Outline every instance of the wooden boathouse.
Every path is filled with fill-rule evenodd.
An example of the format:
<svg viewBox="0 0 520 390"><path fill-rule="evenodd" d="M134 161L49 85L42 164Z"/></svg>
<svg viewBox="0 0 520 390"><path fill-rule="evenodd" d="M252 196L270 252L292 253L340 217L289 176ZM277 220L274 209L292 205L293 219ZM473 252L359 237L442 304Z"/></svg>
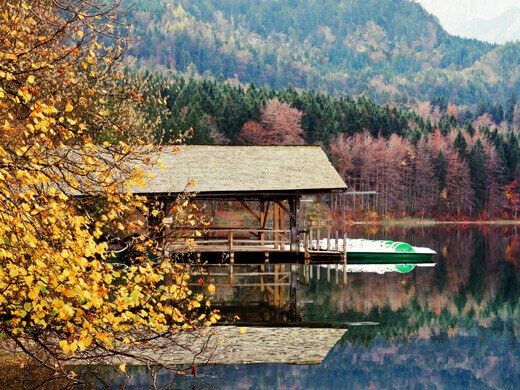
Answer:
<svg viewBox="0 0 520 390"><path fill-rule="evenodd" d="M166 205L178 194L184 191L192 192L196 200L202 202L222 201L234 202L249 213L255 222L255 226L242 226L224 227L213 224L199 229L202 235L195 238L196 245L189 250L197 260L207 263L221 263L225 260L230 263L283 263L288 264L316 262L337 263L345 261L346 254L338 243L339 233L329 236L325 246L319 244L319 231L313 233L304 223L300 214L300 203L302 196L344 192L347 186L332 165L323 150L318 146L240 146L184 145L176 152L166 148L157 155L164 167L154 166L150 172L152 176L146 187L134 191ZM185 247L182 243L170 242L165 244L171 252L182 252ZM194 184L187 186L188 181Z"/></svg>

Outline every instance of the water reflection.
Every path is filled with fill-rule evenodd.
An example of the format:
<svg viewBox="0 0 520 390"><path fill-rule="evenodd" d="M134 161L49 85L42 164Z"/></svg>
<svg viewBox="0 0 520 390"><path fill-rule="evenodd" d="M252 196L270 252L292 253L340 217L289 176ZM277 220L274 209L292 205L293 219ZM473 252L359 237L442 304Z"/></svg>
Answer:
<svg viewBox="0 0 520 390"><path fill-rule="evenodd" d="M520 388L520 351L517 341L520 330L519 298L520 294L520 230L515 226L464 226L443 225L432 227L412 228L356 226L351 229L350 236L401 241L438 250L437 265L434 269L417 269L407 274L349 274L347 285L337 285L314 279L305 294L304 302L312 302L302 307L302 314L307 321L333 322L338 324L356 321L377 321L380 326L363 326L349 327L347 334L320 366L291 367L276 365L256 367L221 367L221 387L226 388L265 388L282 386L286 388L367 388L411 387L482 388Z"/></svg>
<svg viewBox="0 0 520 390"><path fill-rule="evenodd" d="M408 274L390 273L380 275L373 273L348 274L347 284L327 282L326 278L312 279L300 297L303 320L310 322L331 323L348 326L348 331L320 365L297 366L274 364L263 365L215 366L199 369L200 387L212 386L231 389L266 388L301 389L310 388L432 388L520 388L520 349L518 343L520 328L520 230L515 226L440 225L431 227L411 228L356 226L351 229L350 236L374 239L390 239L435 249L437 266L433 268L417 268ZM163 381L173 379L164 374Z"/></svg>

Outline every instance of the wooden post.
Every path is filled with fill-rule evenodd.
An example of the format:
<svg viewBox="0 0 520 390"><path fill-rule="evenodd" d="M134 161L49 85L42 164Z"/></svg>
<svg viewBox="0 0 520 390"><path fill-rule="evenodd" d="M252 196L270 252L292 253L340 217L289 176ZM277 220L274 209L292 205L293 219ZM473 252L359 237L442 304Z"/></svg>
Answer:
<svg viewBox="0 0 520 390"><path fill-rule="evenodd" d="M231 253L233 250L233 230L229 230L228 233L228 242L229 252Z"/></svg>
<svg viewBox="0 0 520 390"><path fill-rule="evenodd" d="M285 212L278 204L279 221L278 225L280 230L284 230L285 231ZM281 235L281 248L284 249L285 249L285 240L286 240L285 236L285 232L283 233Z"/></svg>
<svg viewBox="0 0 520 390"><path fill-rule="evenodd" d="M279 213L280 209L279 205L275 202L273 204L273 228L275 231L280 229L279 228L280 222L279 217ZM276 231L274 234L274 249L279 249L279 235Z"/></svg>
<svg viewBox="0 0 520 390"><path fill-rule="evenodd" d="M344 233L343 238L343 249L342 258L344 274L344 282L346 285L347 279L347 245L346 238L347 240L347 235L348 234Z"/></svg>
<svg viewBox="0 0 520 390"><path fill-rule="evenodd" d="M330 284L331 274L330 276L331 270L330 265L327 265L327 282L329 282Z"/></svg>
<svg viewBox="0 0 520 390"><path fill-rule="evenodd" d="M228 281L229 285L231 285L233 284L234 274L233 276L234 268L234 252L230 252L230 263L228 267Z"/></svg>
<svg viewBox="0 0 520 390"><path fill-rule="evenodd" d="M337 230L335 230L335 248L336 252L339 252L339 231Z"/></svg>
<svg viewBox="0 0 520 390"><path fill-rule="evenodd" d="M280 309L283 309L285 305L285 286L280 285L279 288L279 305ZM280 272L283 274L285 274L285 266L286 265L282 264L280 266Z"/></svg>
<svg viewBox="0 0 520 390"><path fill-rule="evenodd" d="M290 227L291 235L290 242L291 250L293 251L298 250L297 245L298 245L298 241L297 237L298 233L297 231L296 210L296 200L296 198L289 199L289 207L290 213L293 215L290 215Z"/></svg>
<svg viewBox="0 0 520 390"><path fill-rule="evenodd" d="M294 199L294 201L293 210L291 210L294 216L294 220L295 226L294 226L296 238L295 236L295 243L296 251L300 253L300 228L299 224L298 215L300 208L300 197L298 197Z"/></svg>
<svg viewBox="0 0 520 390"><path fill-rule="evenodd" d="M300 318L299 305L297 293L298 281L298 265L290 265L290 281L289 304L289 310L291 314L293 314L296 318ZM306 279L306 273L305 269L306 267L304 264L303 268L304 280Z"/></svg>
<svg viewBox="0 0 520 390"><path fill-rule="evenodd" d="M320 229L318 228L316 232L316 249L317 251L321 250L320 239Z"/></svg>
<svg viewBox="0 0 520 390"><path fill-rule="evenodd" d="M266 209L265 204L267 203L263 200L261 201L260 202L260 228L261 230L265 229L266 219ZM264 244L264 238L265 236L263 231L261 231L259 235L260 243L261 246L265 245Z"/></svg>
<svg viewBox="0 0 520 390"><path fill-rule="evenodd" d="M274 282L273 291L274 289L273 305L275 308L279 308L279 287L278 283L279 275L279 265L275 263L274 268L274 275L273 280Z"/></svg>

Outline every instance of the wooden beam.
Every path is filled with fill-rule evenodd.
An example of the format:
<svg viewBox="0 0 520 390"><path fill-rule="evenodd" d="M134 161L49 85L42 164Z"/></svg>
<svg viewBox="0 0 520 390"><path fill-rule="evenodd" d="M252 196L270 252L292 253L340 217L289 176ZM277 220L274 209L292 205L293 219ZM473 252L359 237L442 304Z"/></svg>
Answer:
<svg viewBox="0 0 520 390"><path fill-rule="evenodd" d="M260 219L259 221L260 225L260 229L264 229L265 228L266 218L265 201L262 200L260 203ZM263 245L263 243L265 236L264 232L261 232L259 233L260 245Z"/></svg>
<svg viewBox="0 0 520 390"><path fill-rule="evenodd" d="M239 201L241 205L255 217L255 219L257 219L260 224L261 222L261 217L248 205L247 204L244 200L241 200Z"/></svg>
<svg viewBox="0 0 520 390"><path fill-rule="evenodd" d="M279 229L281 230L285 230L285 213L283 209L281 208L279 208ZM281 241L281 249L285 249L285 245L286 237L285 232L280 235Z"/></svg>
<svg viewBox="0 0 520 390"><path fill-rule="evenodd" d="M270 201L262 201L261 204L262 209L264 209L260 212L264 215L262 222L261 220L261 225L260 229L265 229L265 227L267 220L269 216L269 209Z"/></svg>
<svg viewBox="0 0 520 390"><path fill-rule="evenodd" d="M296 215L291 212L281 201L277 200L275 200L276 204L277 204L283 209L285 213L289 215L289 216L292 220L296 221ZM291 201L290 199L289 201Z"/></svg>

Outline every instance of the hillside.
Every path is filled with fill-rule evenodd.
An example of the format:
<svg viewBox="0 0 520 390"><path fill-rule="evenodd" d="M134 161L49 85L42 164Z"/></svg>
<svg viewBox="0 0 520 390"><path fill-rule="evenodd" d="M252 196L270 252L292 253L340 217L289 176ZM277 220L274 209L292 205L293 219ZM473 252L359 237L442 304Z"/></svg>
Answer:
<svg viewBox="0 0 520 390"><path fill-rule="evenodd" d="M378 0L323 0L282 0L275 2L243 0L229 1L137 0L129 21L134 27L134 32L138 39L130 54L138 59L139 65L158 70L172 70L180 73L236 79L245 83L253 81L258 85L266 84L278 88L288 85L339 94L347 93L355 95L366 93L379 102L411 99L427 100L442 95L456 104L474 104L489 99L503 101L517 87L518 79L506 77L518 65L505 61L503 56L504 49L490 44L451 36L442 29L437 19L426 12L419 4L405 0L382 1ZM518 52L518 47L512 44L506 51Z"/></svg>

